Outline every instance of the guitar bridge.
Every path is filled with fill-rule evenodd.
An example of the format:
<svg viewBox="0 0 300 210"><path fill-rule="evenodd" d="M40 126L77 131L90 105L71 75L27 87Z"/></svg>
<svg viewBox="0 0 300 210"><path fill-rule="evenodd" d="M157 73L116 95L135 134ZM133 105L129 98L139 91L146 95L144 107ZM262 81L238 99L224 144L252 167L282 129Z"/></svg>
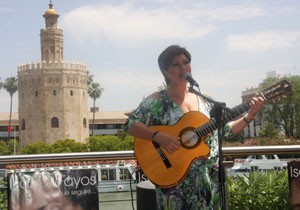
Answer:
<svg viewBox="0 0 300 210"><path fill-rule="evenodd" d="M159 154L162 159L162 160L164 163L166 167L167 168L171 168L172 166L166 155L164 153L159 144L155 142L153 142L153 144Z"/></svg>

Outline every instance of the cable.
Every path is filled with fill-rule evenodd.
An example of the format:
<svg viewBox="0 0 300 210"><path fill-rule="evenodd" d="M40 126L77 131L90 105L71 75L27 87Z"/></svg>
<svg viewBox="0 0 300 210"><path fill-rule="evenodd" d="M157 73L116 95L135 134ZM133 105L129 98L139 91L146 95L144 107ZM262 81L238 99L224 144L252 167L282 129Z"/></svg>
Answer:
<svg viewBox="0 0 300 210"><path fill-rule="evenodd" d="M134 205L134 200L133 196L132 183L133 174L137 172L139 169L138 164L133 171L132 171L130 179L130 190L131 196L132 210L135 210ZM136 175L135 177L136 182L137 184Z"/></svg>

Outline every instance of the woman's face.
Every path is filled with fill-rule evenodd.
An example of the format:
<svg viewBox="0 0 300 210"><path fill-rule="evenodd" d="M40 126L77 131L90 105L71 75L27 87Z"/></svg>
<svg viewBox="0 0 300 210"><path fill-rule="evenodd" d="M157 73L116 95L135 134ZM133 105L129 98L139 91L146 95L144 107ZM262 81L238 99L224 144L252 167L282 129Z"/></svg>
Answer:
<svg viewBox="0 0 300 210"><path fill-rule="evenodd" d="M165 75L169 80L171 85L172 84L178 84L182 83L186 84L187 82L185 78L184 79L184 75L187 71L187 73L191 73L191 68L190 63L188 59L185 54L181 54L175 57L174 58L171 64L168 68Z"/></svg>

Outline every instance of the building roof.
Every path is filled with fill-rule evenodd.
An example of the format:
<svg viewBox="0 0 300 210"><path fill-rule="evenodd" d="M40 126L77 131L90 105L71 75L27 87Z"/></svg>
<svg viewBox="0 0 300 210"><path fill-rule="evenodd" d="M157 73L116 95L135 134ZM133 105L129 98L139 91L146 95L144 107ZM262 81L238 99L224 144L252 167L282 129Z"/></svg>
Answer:
<svg viewBox="0 0 300 210"><path fill-rule="evenodd" d="M53 15L58 16L58 14L55 10L54 8L53 10L53 5L51 2L49 5L49 9L45 12L44 16L48 16Z"/></svg>
<svg viewBox="0 0 300 210"><path fill-rule="evenodd" d="M95 123L98 124L107 124L111 123L120 124L124 124L126 121L130 112L131 111L97 111L99 112L95 112ZM9 117L9 112L0 112L0 125L8 125ZM12 115L12 124L16 124L15 125L19 124L18 119L19 121L19 113L17 112L13 112ZM93 113L91 112L89 112L89 120L91 124L93 117Z"/></svg>
<svg viewBox="0 0 300 210"><path fill-rule="evenodd" d="M97 111L99 112L95 112L95 124L107 124L111 123L120 124L124 124L128 117L128 115L125 115L129 112L119 111ZM93 118L93 112L89 112L89 118L90 124Z"/></svg>
<svg viewBox="0 0 300 210"><path fill-rule="evenodd" d="M0 125L8 125L9 117L10 113L8 112L0 112ZM12 125L16 125L19 124L18 119L19 117L19 113L17 112L12 112Z"/></svg>

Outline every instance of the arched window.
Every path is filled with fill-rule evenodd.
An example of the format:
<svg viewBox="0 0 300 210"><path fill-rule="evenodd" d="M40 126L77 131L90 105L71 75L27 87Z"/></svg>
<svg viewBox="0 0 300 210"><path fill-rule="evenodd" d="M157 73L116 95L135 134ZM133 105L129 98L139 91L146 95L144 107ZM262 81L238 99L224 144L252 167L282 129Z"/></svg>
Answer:
<svg viewBox="0 0 300 210"><path fill-rule="evenodd" d="M59 126L59 121L57 117L53 117L51 120L51 127L54 128L58 128Z"/></svg>
<svg viewBox="0 0 300 210"><path fill-rule="evenodd" d="M38 91L35 91L35 95L37 98L38 94Z"/></svg>
<svg viewBox="0 0 300 210"><path fill-rule="evenodd" d="M57 95L57 91L55 90L53 90L53 95L56 96Z"/></svg>
<svg viewBox="0 0 300 210"><path fill-rule="evenodd" d="M87 121L85 117L83 120L83 127L86 128L87 126Z"/></svg>
<svg viewBox="0 0 300 210"><path fill-rule="evenodd" d="M73 96L73 91L71 89L70 94L70 96Z"/></svg>
<svg viewBox="0 0 300 210"><path fill-rule="evenodd" d="M26 126L25 125L25 119L22 119L21 125L21 129L24 130L25 130Z"/></svg>

